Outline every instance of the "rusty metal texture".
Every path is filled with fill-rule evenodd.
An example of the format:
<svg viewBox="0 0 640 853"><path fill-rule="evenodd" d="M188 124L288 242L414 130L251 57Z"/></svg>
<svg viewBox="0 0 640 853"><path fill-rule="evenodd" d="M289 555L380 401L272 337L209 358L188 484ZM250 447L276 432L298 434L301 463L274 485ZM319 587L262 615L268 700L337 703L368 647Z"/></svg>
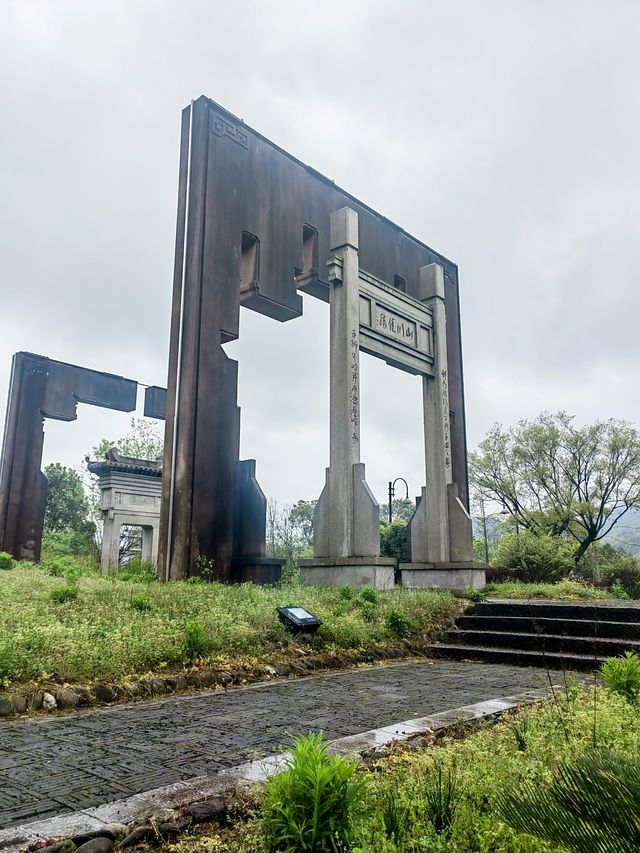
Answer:
<svg viewBox="0 0 640 853"><path fill-rule="evenodd" d="M13 356L0 470L0 549L9 552L17 559L39 560L46 502L46 479L41 471L45 417L68 422L77 419L77 402L127 412L136 408L137 382L125 378L53 360L43 356L20 351Z"/></svg>
<svg viewBox="0 0 640 853"><path fill-rule="evenodd" d="M359 213L360 267L385 282L402 281L406 294L418 297L418 270L427 264L440 263L445 273L452 438L453 480L458 483L462 501L467 504L466 446L457 266L268 140L216 103L202 96L183 111L171 336L166 407L165 453L159 563L169 579L197 574L200 556L214 562L218 576L229 578L239 530L248 527L233 514L244 511L234 496L239 449L239 410L237 406L237 363L228 358L220 344L238 338L240 304L283 322L302 314L301 290L328 302L329 294L325 265L329 252L329 214L347 205ZM265 533L251 532L252 543Z"/></svg>

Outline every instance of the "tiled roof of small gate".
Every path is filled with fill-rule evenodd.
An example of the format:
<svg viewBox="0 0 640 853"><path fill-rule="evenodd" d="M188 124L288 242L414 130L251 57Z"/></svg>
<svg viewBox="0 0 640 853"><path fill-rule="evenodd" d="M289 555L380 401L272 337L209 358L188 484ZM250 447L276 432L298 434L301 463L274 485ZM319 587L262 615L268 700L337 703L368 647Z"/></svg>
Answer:
<svg viewBox="0 0 640 853"><path fill-rule="evenodd" d="M162 477L162 462L124 456L119 454L115 448L110 448L104 460L99 460L91 461L87 458L87 468L90 472L99 476L111 471L158 477Z"/></svg>

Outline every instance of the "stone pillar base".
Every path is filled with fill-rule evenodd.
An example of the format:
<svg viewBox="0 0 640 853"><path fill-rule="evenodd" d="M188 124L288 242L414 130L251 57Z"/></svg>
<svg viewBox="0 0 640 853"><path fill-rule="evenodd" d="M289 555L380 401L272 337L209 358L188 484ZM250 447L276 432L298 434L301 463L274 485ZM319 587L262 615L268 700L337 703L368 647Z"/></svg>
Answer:
<svg viewBox="0 0 640 853"><path fill-rule="evenodd" d="M254 557L232 559L231 576L231 583L237 583L250 582L261 585L271 585L279 583L281 579L282 570L285 560L277 558Z"/></svg>
<svg viewBox="0 0 640 853"><path fill-rule="evenodd" d="M396 564L395 559L375 556L366 556L362 557L331 557L307 559L299 561L301 582L307 585L338 587L347 585L357 587L370 586L378 590L389 590L394 588L394 575Z"/></svg>
<svg viewBox="0 0 640 853"><path fill-rule="evenodd" d="M449 590L455 595L463 595L466 589L483 590L486 584L485 564L470 562L429 563L415 563L403 563L399 565L402 585L407 588L419 589L428 588L441 588Z"/></svg>

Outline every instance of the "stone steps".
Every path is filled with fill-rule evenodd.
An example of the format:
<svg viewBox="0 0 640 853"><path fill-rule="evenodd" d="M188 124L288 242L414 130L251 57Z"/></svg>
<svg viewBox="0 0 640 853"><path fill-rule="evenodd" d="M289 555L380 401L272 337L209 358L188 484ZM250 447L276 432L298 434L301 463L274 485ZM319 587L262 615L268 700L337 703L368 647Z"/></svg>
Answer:
<svg viewBox="0 0 640 853"><path fill-rule="evenodd" d="M628 650L640 652L640 607L631 604L534 601L491 600L472 605L432 650L434 657L505 663L516 665L546 667L554 669L595 670L609 657L619 655Z"/></svg>

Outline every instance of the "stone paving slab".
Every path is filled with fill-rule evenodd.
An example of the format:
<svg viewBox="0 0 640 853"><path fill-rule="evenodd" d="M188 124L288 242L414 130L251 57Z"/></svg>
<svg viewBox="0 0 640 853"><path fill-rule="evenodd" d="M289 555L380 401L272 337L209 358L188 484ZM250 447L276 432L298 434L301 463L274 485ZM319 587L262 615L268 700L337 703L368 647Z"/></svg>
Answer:
<svg viewBox="0 0 640 853"><path fill-rule="evenodd" d="M78 712L62 716L20 720L0 725L0 829L92 808L161 787L187 781L283 751L290 743L291 735L321 730L332 740L498 697L549 686L547 674L538 669L439 660L427 663L403 663L250 686L244 688Z"/></svg>

